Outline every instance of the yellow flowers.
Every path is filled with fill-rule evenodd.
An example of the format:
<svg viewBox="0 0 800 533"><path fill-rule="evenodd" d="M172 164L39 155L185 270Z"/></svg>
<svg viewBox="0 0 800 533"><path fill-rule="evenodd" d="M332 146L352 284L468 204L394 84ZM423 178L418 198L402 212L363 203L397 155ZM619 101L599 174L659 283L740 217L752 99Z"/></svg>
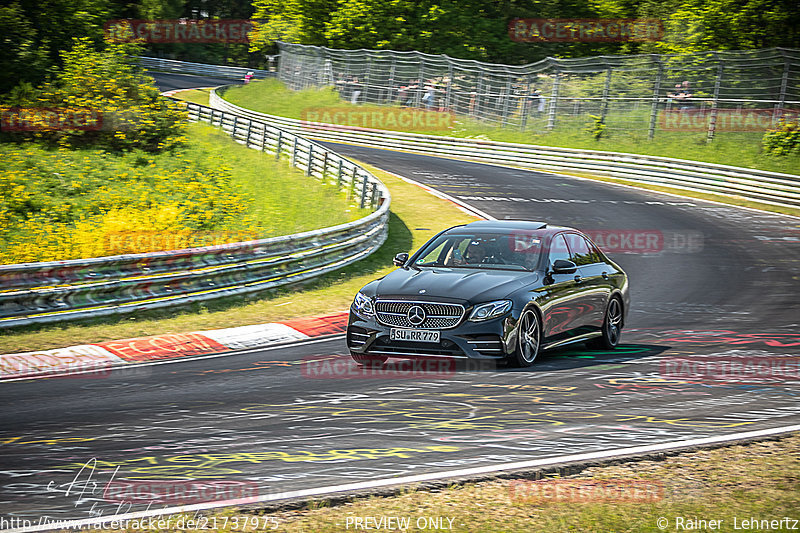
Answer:
<svg viewBox="0 0 800 533"><path fill-rule="evenodd" d="M0 173L0 264L34 262L167 250L180 243L174 239L159 237L127 239L128 246L120 249L120 235L184 235L184 242L193 242L192 234L206 235L215 230L246 232L252 238L253 232L245 213L252 202L232 187L229 172L206 167L207 162L175 165L173 154L143 157L138 154L109 155L101 151L75 150L49 150L28 146L0 145L0 157L5 161Z"/></svg>

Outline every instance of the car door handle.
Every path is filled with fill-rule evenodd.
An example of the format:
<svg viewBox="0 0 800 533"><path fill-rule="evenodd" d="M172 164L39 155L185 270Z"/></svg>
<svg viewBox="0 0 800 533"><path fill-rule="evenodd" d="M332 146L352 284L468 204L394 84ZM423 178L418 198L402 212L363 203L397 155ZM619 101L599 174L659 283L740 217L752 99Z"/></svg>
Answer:
<svg viewBox="0 0 800 533"><path fill-rule="evenodd" d="M577 283L581 283L582 281L582 277L579 275L575 275L574 277L574 281Z"/></svg>

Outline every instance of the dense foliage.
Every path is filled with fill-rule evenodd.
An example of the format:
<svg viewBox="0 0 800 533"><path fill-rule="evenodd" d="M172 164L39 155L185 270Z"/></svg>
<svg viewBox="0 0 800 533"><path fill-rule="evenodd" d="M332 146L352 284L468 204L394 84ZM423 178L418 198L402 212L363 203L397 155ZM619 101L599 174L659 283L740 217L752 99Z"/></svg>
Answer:
<svg viewBox="0 0 800 533"><path fill-rule="evenodd" d="M160 96L159 91L138 65L136 55L138 48L122 44L109 44L104 51L95 51L87 38L75 39L73 48L62 53L63 67L52 79L35 89L23 85L16 88L10 97L14 105L26 109L51 109L62 115L80 113L91 117L91 126L85 129L71 128L69 124L31 134L45 141L57 142L63 146L90 145L112 150L135 149L158 151L172 147L182 141L186 115L179 106Z"/></svg>
<svg viewBox="0 0 800 533"><path fill-rule="evenodd" d="M547 57L571 57L626 53L681 53L705 50L723 50L777 47L800 47L800 13L795 0L541 0L534 2L514 0L111 0L14 0L0 8L0 26L4 38L0 40L0 95L23 81L40 84L46 75L61 64L61 51L71 48L72 37L87 37L97 50L103 46L103 25L113 19L254 19L260 24L248 51L248 44L149 44L145 53L183 60L257 67L267 66L266 54L275 54L275 40L350 49L361 48L408 50L447 54L454 57L512 64L528 63ZM516 43L507 34L508 20L515 18L651 18L663 20L667 32L661 42L644 43Z"/></svg>
<svg viewBox="0 0 800 533"><path fill-rule="evenodd" d="M791 122L782 120L776 128L768 130L764 135L762 141L762 145L765 153L777 156L800 155L800 122Z"/></svg>
<svg viewBox="0 0 800 533"><path fill-rule="evenodd" d="M704 50L721 50L800 46L800 13L794 0L542 0L535 3L509 0L253 0L256 20L263 21L252 45L253 50L267 50L274 40L350 49L356 48L414 50L430 53L444 53L454 57L512 64L527 63L548 57L575 57L606 54L633 53L683 53ZM638 43L517 43L508 38L507 25L512 18L651 18L663 20L666 32L662 41Z"/></svg>

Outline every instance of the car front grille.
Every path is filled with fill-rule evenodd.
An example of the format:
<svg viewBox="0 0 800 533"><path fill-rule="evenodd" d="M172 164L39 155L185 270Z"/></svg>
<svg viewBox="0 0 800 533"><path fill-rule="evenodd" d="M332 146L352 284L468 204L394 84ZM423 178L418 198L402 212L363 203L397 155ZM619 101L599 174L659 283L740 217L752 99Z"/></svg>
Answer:
<svg viewBox="0 0 800 533"><path fill-rule="evenodd" d="M465 312L464 306L458 304L392 300L377 300L375 304L377 321L385 326L407 328L434 329L446 329L456 327L463 317ZM414 324L409 319L409 310L415 306L419 306L424 310L425 318L420 324Z"/></svg>
<svg viewBox="0 0 800 533"><path fill-rule="evenodd" d="M439 343L428 343L397 341L391 341L385 335L377 338L373 344L368 349L367 353L386 355L390 356L395 355L423 355L436 356L465 357L464 353L456 343L448 340L444 340Z"/></svg>

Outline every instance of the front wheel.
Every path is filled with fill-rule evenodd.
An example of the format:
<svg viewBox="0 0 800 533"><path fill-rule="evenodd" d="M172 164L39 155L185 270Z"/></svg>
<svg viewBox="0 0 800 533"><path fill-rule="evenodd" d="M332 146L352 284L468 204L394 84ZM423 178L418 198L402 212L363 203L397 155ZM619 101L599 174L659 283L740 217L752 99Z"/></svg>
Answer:
<svg viewBox="0 0 800 533"><path fill-rule="evenodd" d="M617 297L613 297L609 302L606 311L602 328L602 336L588 342L587 345L592 348L603 349L615 349L619 343L621 336L623 314L622 305L620 301Z"/></svg>
<svg viewBox="0 0 800 533"><path fill-rule="evenodd" d="M381 367L388 360L388 356L374 355L362 354L351 352L351 356L354 361L359 365L368 367L373 368Z"/></svg>
<svg viewBox="0 0 800 533"><path fill-rule="evenodd" d="M529 309L522 314L519 321L517 331L517 340L515 353L509 357L508 361L512 366L521 367L528 367L532 365L536 359L539 353L541 342L541 325L538 316L534 311Z"/></svg>

